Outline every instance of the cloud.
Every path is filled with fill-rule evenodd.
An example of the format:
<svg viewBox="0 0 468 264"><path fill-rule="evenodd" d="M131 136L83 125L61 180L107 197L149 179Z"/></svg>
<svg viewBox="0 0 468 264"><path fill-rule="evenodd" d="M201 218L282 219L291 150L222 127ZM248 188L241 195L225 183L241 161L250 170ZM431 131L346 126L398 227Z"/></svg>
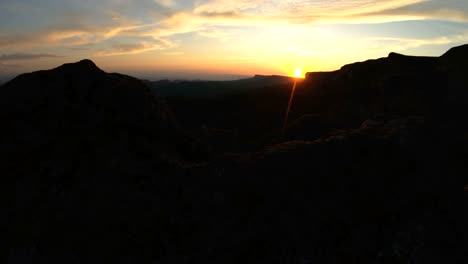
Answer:
<svg viewBox="0 0 468 264"><path fill-rule="evenodd" d="M436 11L430 9L420 12L416 7L414 12L409 12L406 8L427 2L430 0L384 0L380 1L360 0L337 0L332 3L325 3L319 0L289 0L285 1L273 0L238 1L226 0L212 0L198 5L194 9L177 12L164 19L156 26L150 28L146 34L159 37L191 32L195 32L208 37L213 34L206 33L207 29L214 26L249 27L258 27L281 26L293 24L319 24L377 23L410 20L417 20L430 19L431 15L440 19L443 15L436 15Z"/></svg>
<svg viewBox="0 0 468 264"><path fill-rule="evenodd" d="M369 47L369 49L384 51L389 51L390 49L393 51L401 51L406 50L410 48L419 48L423 46L432 45L444 45L454 43L464 42L468 41L468 33L463 33L461 34L456 34L448 36L429 38L424 39L422 38L410 38L388 37L376 37L366 38L362 40L365 41L377 43L373 47ZM377 44L382 43L384 44Z"/></svg>
<svg viewBox="0 0 468 264"><path fill-rule="evenodd" d="M193 13L198 15L203 14L232 14L239 13L251 10L258 8L260 4L268 2L264 0L235 0L237 1L229 0L212 0L198 6L194 8Z"/></svg>
<svg viewBox="0 0 468 264"><path fill-rule="evenodd" d="M171 42L166 40L161 39L157 40L142 41L137 43L114 43L110 49L100 51L95 55L100 56L114 56L118 55L137 54L149 51L158 50L162 50L167 49L175 45Z"/></svg>
<svg viewBox="0 0 468 264"><path fill-rule="evenodd" d="M50 54L40 54L20 53L14 53L12 54L8 54L0 55L0 61L22 60L31 60L45 58L57 58L61 57L56 55Z"/></svg>
<svg viewBox="0 0 468 264"><path fill-rule="evenodd" d="M43 37L37 34L25 35L19 34L15 34L17 35L0 35L0 48L4 49L13 48L22 48L28 45L32 46L37 45L37 41L42 41Z"/></svg>
<svg viewBox="0 0 468 264"><path fill-rule="evenodd" d="M240 18L243 16L239 13L234 11L214 12L207 11L203 11L196 14L203 17L214 18L219 17L236 18Z"/></svg>
<svg viewBox="0 0 468 264"><path fill-rule="evenodd" d="M415 17L419 20L430 20L428 19L436 20L458 22L468 22L468 5L466 10L460 9L452 9L445 7L439 7L419 5L412 5L388 10L384 10L373 14L363 14L363 16L371 15L378 16L386 16L395 18L400 16L403 17Z"/></svg>
<svg viewBox="0 0 468 264"><path fill-rule="evenodd" d="M4 63L0 61L0 86L11 78L14 77L15 72L18 72L22 67L22 65L6 63Z"/></svg>
<svg viewBox="0 0 468 264"><path fill-rule="evenodd" d="M16 64L6 64L2 62L0 62L0 69L9 69L13 68L13 69L17 68L21 68L23 66Z"/></svg>
<svg viewBox="0 0 468 264"><path fill-rule="evenodd" d="M172 7L176 5L176 3L172 0L155 0L156 3L166 7Z"/></svg>
<svg viewBox="0 0 468 264"><path fill-rule="evenodd" d="M145 24L138 24L140 25L116 26L111 27L105 26L71 26L68 28L53 28L46 30L36 32L31 34L11 35L0 35L0 48L7 49L21 49L37 47L48 47L59 46L72 47L89 45L102 43L117 36L133 36L137 37L143 33L137 31L149 26Z"/></svg>
<svg viewBox="0 0 468 264"><path fill-rule="evenodd" d="M31 34L9 35L0 35L0 48L13 50L16 49L22 49L35 47L54 46L74 46L95 43L97 40L102 39L102 34L97 31L93 30L71 29L49 29L51 30L39 31Z"/></svg>
<svg viewBox="0 0 468 264"><path fill-rule="evenodd" d="M31 27L26 30L17 30L22 34L13 34L0 31L0 49L13 53L18 50L60 47L75 49L86 46L90 52L105 56L139 53L154 50L165 50L175 47L173 38L176 38L178 34L195 33L200 36L226 41L233 38L233 32L222 28L278 28L295 24L308 24L312 25L327 24L379 23L412 20L434 20L468 22L468 6L465 1L457 0L436 1L432 0L335 0L331 1L311 0L198 0L193 3L171 0L142 0L137 3L121 0L105 0L94 2L63 3L57 0L44 0L44 6L57 8L57 15L53 16L47 8L37 7L45 13L37 19L48 22L34 27L33 23L26 23ZM6 6L16 4L16 1L6 0ZM0 10L0 23L2 14L7 14ZM115 41L119 38L125 38L125 40Z"/></svg>
<svg viewBox="0 0 468 264"><path fill-rule="evenodd" d="M165 52L164 55L171 56L178 56L185 55L185 53L183 52L179 52L175 51L173 52Z"/></svg>
<svg viewBox="0 0 468 264"><path fill-rule="evenodd" d="M262 21L267 24L273 19L285 22L302 23L348 23L359 20L365 20L372 23L371 17L375 17L377 22L381 22L383 17L383 12L426 2L430 0L382 0L378 1L362 0L336 0L331 3L319 0L262 0L250 1L212 0L196 7L192 13L197 16L210 17L242 18L254 16L258 20ZM389 17L385 16L386 19L393 20ZM402 14L407 18L408 14Z"/></svg>
<svg viewBox="0 0 468 264"><path fill-rule="evenodd" d="M235 34L231 32L229 32L225 30L211 29L207 29L209 30L206 30L198 32L199 35L207 38L211 38L216 39L223 42L226 41L227 41L232 38Z"/></svg>

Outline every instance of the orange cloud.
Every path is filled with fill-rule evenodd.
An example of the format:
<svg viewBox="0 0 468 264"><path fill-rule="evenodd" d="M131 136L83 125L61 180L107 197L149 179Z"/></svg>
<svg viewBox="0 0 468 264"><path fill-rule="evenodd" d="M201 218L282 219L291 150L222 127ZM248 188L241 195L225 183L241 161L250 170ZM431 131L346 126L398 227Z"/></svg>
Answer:
<svg viewBox="0 0 468 264"><path fill-rule="evenodd" d="M167 49L174 46L173 43L166 40L158 39L160 40L144 41L139 43L125 44L120 43L114 44L111 48L107 50L101 51L95 54L97 56L111 56L120 55L133 54L137 54L149 51L158 50L162 50Z"/></svg>

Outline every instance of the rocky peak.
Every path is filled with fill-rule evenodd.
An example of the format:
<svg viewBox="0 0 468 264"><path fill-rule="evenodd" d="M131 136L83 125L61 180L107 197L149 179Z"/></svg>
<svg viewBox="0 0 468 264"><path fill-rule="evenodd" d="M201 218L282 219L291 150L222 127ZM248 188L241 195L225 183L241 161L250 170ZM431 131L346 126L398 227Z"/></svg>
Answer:
<svg viewBox="0 0 468 264"><path fill-rule="evenodd" d="M454 47L449 50L444 54L441 56L442 58L451 57L455 57L466 58L468 55L468 44L465 44L465 45Z"/></svg>
<svg viewBox="0 0 468 264"><path fill-rule="evenodd" d="M68 63L53 69L53 71L58 72L77 74L89 74L104 73L104 71L99 68L94 62L88 59L85 59L75 63Z"/></svg>
<svg viewBox="0 0 468 264"><path fill-rule="evenodd" d="M390 52L388 56L388 58L391 58L404 57L405 55L398 53L394 52Z"/></svg>
<svg viewBox="0 0 468 264"><path fill-rule="evenodd" d="M465 79L466 73L468 66L468 60L467 62L468 54L468 44L452 48L440 57L440 60L444 66L444 68L450 69L453 72L458 72L459 77L458 75L457 79ZM459 85L464 87L466 83Z"/></svg>

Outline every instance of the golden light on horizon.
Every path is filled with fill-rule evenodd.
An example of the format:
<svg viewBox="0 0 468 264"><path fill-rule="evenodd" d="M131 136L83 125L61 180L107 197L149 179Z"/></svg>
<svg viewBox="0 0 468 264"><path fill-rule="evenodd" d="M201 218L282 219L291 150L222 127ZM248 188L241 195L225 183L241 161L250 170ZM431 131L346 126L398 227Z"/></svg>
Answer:
<svg viewBox="0 0 468 264"><path fill-rule="evenodd" d="M303 77L302 74L302 70L300 69L295 69L294 72L294 77L298 78L302 78Z"/></svg>

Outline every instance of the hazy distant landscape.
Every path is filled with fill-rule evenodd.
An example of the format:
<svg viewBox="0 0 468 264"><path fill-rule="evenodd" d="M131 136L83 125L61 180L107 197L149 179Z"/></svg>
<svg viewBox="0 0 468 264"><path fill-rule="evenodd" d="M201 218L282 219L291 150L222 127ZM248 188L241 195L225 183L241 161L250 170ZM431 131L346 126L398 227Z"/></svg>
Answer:
<svg viewBox="0 0 468 264"><path fill-rule="evenodd" d="M202 97L211 97L242 92L242 90L250 90L288 84L292 86L293 80L291 77L283 76L268 76L256 75L251 78L244 78L235 80L219 81L209 81L197 80L193 81L187 80L172 80L149 81L148 83L155 95L160 97L179 96Z"/></svg>

